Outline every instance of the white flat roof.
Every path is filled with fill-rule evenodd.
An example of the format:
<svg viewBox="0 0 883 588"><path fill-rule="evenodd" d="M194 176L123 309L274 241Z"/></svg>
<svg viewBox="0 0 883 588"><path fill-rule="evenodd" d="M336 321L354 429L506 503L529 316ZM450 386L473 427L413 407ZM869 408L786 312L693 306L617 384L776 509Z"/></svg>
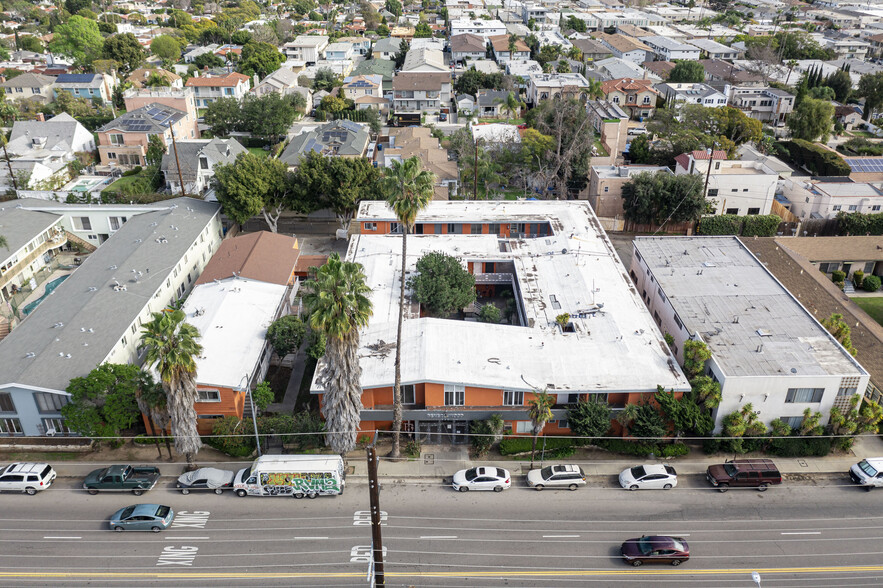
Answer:
<svg viewBox="0 0 883 588"><path fill-rule="evenodd" d="M867 373L764 267L736 237L637 237L634 242L635 248L649 268L682 322L691 333L698 333L709 347L722 370L726 375L749 376L828 375L859 376Z"/></svg>
<svg viewBox="0 0 883 588"><path fill-rule="evenodd" d="M202 355L197 359L197 384L233 388L243 385L243 376L247 374L250 379L263 351L267 330L285 296L286 286L239 278L230 278L196 286L188 297L183 309L187 316L187 321L198 329L201 335L199 342L203 347Z"/></svg>
<svg viewBox="0 0 883 588"><path fill-rule="evenodd" d="M547 237L501 239L494 235L409 235L407 269L412 272L417 261L426 252L443 251L464 261L510 263L514 269L515 284L528 326L496 325L464 321L418 317L416 304L406 307L401 362L403 383L431 382L460 384L477 387L529 390L536 387L562 393L653 392L658 385L677 390L689 390L689 385L656 325L627 276L625 270L587 202L529 201L480 202L470 201L433 201L417 216L417 223L492 223L549 222L553 234ZM361 332L362 387L367 388L392 386L399 296L401 235L369 235L361 234L352 236L346 258L364 265L374 310L369 326ZM361 202L358 220L394 220L394 215L384 202ZM576 332L563 334L555 323L555 316L569 312ZM322 391L313 380L313 392Z"/></svg>

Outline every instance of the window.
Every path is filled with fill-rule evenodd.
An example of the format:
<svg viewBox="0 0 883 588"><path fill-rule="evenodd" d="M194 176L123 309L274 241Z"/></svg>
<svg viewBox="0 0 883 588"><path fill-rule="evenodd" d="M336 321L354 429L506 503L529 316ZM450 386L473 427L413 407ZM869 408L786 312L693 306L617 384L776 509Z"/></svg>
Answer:
<svg viewBox="0 0 883 588"><path fill-rule="evenodd" d="M709 189L708 192L708 197L714 197L718 196L718 189L714 188L716 189Z"/></svg>
<svg viewBox="0 0 883 588"><path fill-rule="evenodd" d="M5 434L23 434L23 430L21 426L20 420L16 418L2 418L0 421L0 433Z"/></svg>
<svg viewBox="0 0 883 588"><path fill-rule="evenodd" d="M75 230L82 231L88 231L92 230L91 222L89 217L72 217L73 222Z"/></svg>
<svg viewBox="0 0 883 588"><path fill-rule="evenodd" d="M42 431L46 434L53 432L56 434L71 434L74 432L65 425L64 419L60 418L43 418L41 424Z"/></svg>
<svg viewBox="0 0 883 588"><path fill-rule="evenodd" d="M841 381L837 396L839 397L846 396L851 396L856 395L859 382L859 377L843 377Z"/></svg>
<svg viewBox="0 0 883 588"><path fill-rule="evenodd" d="M871 262L866 262L864 269L865 274L869 274L873 273L875 262L873 261L869 261Z"/></svg>
<svg viewBox="0 0 883 588"><path fill-rule="evenodd" d="M673 317L675 323L678 327L679 329L683 329L683 325L677 314L674 314Z"/></svg>
<svg viewBox="0 0 883 588"><path fill-rule="evenodd" d="M7 392L2 392L0 395L0 412L11 413L16 412L14 404L11 397L11 393Z"/></svg>
<svg viewBox="0 0 883 588"><path fill-rule="evenodd" d="M738 188L734 188L730 190L732 191L730 192L738 192Z"/></svg>
<svg viewBox="0 0 883 588"><path fill-rule="evenodd" d="M569 429L569 423L567 419L562 419L558 421L558 427L564 429Z"/></svg>
<svg viewBox="0 0 883 588"><path fill-rule="evenodd" d="M207 389L203 390L197 390L197 402L220 402L221 400L219 391L215 389Z"/></svg>
<svg viewBox="0 0 883 588"><path fill-rule="evenodd" d="M503 390L503 405L508 406L520 406L524 405L524 391Z"/></svg>
<svg viewBox="0 0 883 588"><path fill-rule="evenodd" d="M448 234L457 234L461 233L462 229L462 225L453 223L448 223L447 226L447 230Z"/></svg>
<svg viewBox="0 0 883 588"><path fill-rule="evenodd" d="M732 215L738 215L739 208L727 208L725 214Z"/></svg>
<svg viewBox="0 0 883 588"><path fill-rule="evenodd" d="M715 162L714 169L716 170L720 170L721 164L719 161L717 162Z"/></svg>
<svg viewBox="0 0 883 588"><path fill-rule="evenodd" d="M620 103L619 97L618 96L614 96L613 99L613 103L618 104Z"/></svg>
<svg viewBox="0 0 883 588"><path fill-rule="evenodd" d="M200 169L204 170L208 170L209 169L209 165L208 160L206 157L200 157L199 161L199 165Z"/></svg>
<svg viewBox="0 0 883 588"><path fill-rule="evenodd" d="M120 229L120 228L125 221L125 217L109 217L109 222L111 230L115 231Z"/></svg>
<svg viewBox="0 0 883 588"><path fill-rule="evenodd" d="M664 302L666 301L666 298L661 288L661 287L658 286L657 289L657 293L660 299Z"/></svg>
<svg viewBox="0 0 883 588"><path fill-rule="evenodd" d="M108 152L106 156L110 159L117 159L117 154L114 152Z"/></svg>
<svg viewBox="0 0 883 588"><path fill-rule="evenodd" d="M880 211L881 209L881 205L872 205L871 210L874 211Z"/></svg>
<svg viewBox="0 0 883 588"><path fill-rule="evenodd" d="M609 186L605 186L603 190L604 194L605 193L609 192Z"/></svg>
<svg viewBox="0 0 883 588"><path fill-rule="evenodd" d="M803 421L803 416L792 416L790 417L779 417L783 422L793 429L798 429L801 425Z"/></svg>
<svg viewBox="0 0 883 588"><path fill-rule="evenodd" d="M515 433L533 433L532 421L516 421L516 426Z"/></svg>
<svg viewBox="0 0 883 588"><path fill-rule="evenodd" d="M415 386L412 384L410 385L401 385L401 389L402 401L403 404L416 404Z"/></svg>
<svg viewBox="0 0 883 588"><path fill-rule="evenodd" d="M857 209L857 205L849 205L848 210L851 211L856 211Z"/></svg>
<svg viewBox="0 0 883 588"><path fill-rule="evenodd" d="M482 234L482 227L480 224L476 223L472 223L470 226L470 230L471 234L475 235L476 234Z"/></svg>
<svg viewBox="0 0 883 588"><path fill-rule="evenodd" d="M377 230L377 226L376 222L367 222L365 223L364 224L364 229L367 230L371 231L375 231Z"/></svg>
<svg viewBox="0 0 883 588"><path fill-rule="evenodd" d="M823 273L831 273L834 271L838 270L840 266L840 262L829 262L827 263L820 263L819 269Z"/></svg>
<svg viewBox="0 0 883 588"><path fill-rule="evenodd" d="M66 405L69 401L68 397L63 395L47 393L34 393L34 399L37 405L38 410L41 414L54 413L60 412L61 408Z"/></svg>
<svg viewBox="0 0 883 588"><path fill-rule="evenodd" d="M650 104L650 98L649 96L645 96L643 99L643 104L645 105Z"/></svg>
<svg viewBox="0 0 883 588"><path fill-rule="evenodd" d="M760 210L759 208L749 208L747 214L750 215L758 215Z"/></svg>
<svg viewBox="0 0 883 588"><path fill-rule="evenodd" d="M461 385L445 384L444 389L444 406L461 406L465 405L465 387Z"/></svg>
<svg viewBox="0 0 883 588"><path fill-rule="evenodd" d="M124 144L124 138L122 134L109 134L109 138L111 145L119 146Z"/></svg>
<svg viewBox="0 0 883 588"><path fill-rule="evenodd" d="M821 401L824 392L824 388L789 388L787 392L785 403L817 403Z"/></svg>

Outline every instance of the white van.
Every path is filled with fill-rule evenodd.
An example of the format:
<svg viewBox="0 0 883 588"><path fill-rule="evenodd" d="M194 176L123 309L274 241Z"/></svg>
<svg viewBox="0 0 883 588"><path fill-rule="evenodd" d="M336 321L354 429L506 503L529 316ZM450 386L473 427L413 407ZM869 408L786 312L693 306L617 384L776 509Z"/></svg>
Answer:
<svg viewBox="0 0 883 588"><path fill-rule="evenodd" d="M299 499L304 497L315 498L320 495L338 495L343 493L345 485L345 471L343 459L338 455L265 455L256 459L250 467L240 470L234 478L234 490L238 496L243 497L248 495L261 496L292 496Z"/></svg>
<svg viewBox="0 0 883 588"><path fill-rule="evenodd" d="M883 487L883 458L867 458L852 466L849 472L850 478L856 483L863 486L869 491L875 487Z"/></svg>

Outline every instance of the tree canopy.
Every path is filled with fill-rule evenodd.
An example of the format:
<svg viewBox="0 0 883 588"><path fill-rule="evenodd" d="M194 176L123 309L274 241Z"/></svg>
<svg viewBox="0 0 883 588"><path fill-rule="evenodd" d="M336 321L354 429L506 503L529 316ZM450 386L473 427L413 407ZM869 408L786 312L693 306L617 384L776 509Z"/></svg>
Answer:
<svg viewBox="0 0 883 588"><path fill-rule="evenodd" d="M306 333L306 324L294 315L286 315L278 319L271 324L267 331L267 338L276 353L279 357L283 357L290 353L297 351L304 340Z"/></svg>
<svg viewBox="0 0 883 588"><path fill-rule="evenodd" d="M568 423L571 430L574 434L583 437L592 438L605 436L611 425L611 409L606 402L591 399L587 400L580 400L577 404L568 406Z"/></svg>
<svg viewBox="0 0 883 588"><path fill-rule="evenodd" d="M697 220L708 210L703 188L703 177L694 174L676 175L663 172L650 173L646 172L637 175L623 185L622 194L625 218L636 223L650 223L659 225L667 221L674 223Z"/></svg>
<svg viewBox="0 0 883 588"><path fill-rule="evenodd" d="M239 63L239 71L244 74L250 76L256 74L261 78L263 78L279 69L280 65L284 60L284 56L280 53L276 47L268 43L251 41L244 45Z"/></svg>
<svg viewBox="0 0 883 588"><path fill-rule="evenodd" d="M136 38L132 33L111 35L104 40L103 50L105 58L114 60L119 66L121 72L126 73L130 72L139 67L144 61L146 57L144 50Z"/></svg>
<svg viewBox="0 0 883 588"><path fill-rule="evenodd" d="M96 22L88 20L79 16L72 16L67 23L61 24L55 28L49 48L52 52L72 58L77 65L87 65L94 59L102 54L102 49L104 42Z"/></svg>
<svg viewBox="0 0 883 588"><path fill-rule="evenodd" d="M234 163L216 167L213 181L219 201L225 214L238 223L242 224L258 214L262 214L272 232L276 232L278 218L286 206L290 193L288 188L287 169L286 165L277 159L263 157L247 152L238 155Z"/></svg>
<svg viewBox="0 0 883 588"><path fill-rule="evenodd" d="M181 57L181 46L175 38L169 35L159 35L152 40L150 46L151 52L164 60L175 62Z"/></svg>
<svg viewBox="0 0 883 588"><path fill-rule="evenodd" d="M417 301L425 306L434 314L441 315L462 309L476 300L475 277L468 272L459 259L441 252L431 252L422 256L415 265L418 274L409 279L408 285Z"/></svg>
<svg viewBox="0 0 883 588"><path fill-rule="evenodd" d="M829 101L806 97L787 119L787 126L791 130L793 138L806 140L812 142L818 139L826 143L833 127L834 105Z"/></svg>
<svg viewBox="0 0 883 588"><path fill-rule="evenodd" d="M61 409L66 425L75 431L85 436L96 437L117 437L121 430L134 425L140 413L135 398L135 392L139 385L141 371L139 367L131 364L105 364L96 367L86 376L72 379L66 390L71 396L70 402Z"/></svg>
<svg viewBox="0 0 883 588"><path fill-rule="evenodd" d="M364 158L325 157L321 154L311 152L301 159L291 181L293 196L291 205L302 212L310 212L321 207L327 207L334 211L343 227L347 227L360 201L380 198L379 187L380 171Z"/></svg>
<svg viewBox="0 0 883 588"><path fill-rule="evenodd" d="M856 93L865 99L864 114L865 120L868 120L874 110L878 109L883 103L883 72L864 74L860 79Z"/></svg>
<svg viewBox="0 0 883 588"><path fill-rule="evenodd" d="M703 65L699 61L677 60L675 66L669 74L667 82L672 83L699 83L704 82L705 76L705 70Z"/></svg>

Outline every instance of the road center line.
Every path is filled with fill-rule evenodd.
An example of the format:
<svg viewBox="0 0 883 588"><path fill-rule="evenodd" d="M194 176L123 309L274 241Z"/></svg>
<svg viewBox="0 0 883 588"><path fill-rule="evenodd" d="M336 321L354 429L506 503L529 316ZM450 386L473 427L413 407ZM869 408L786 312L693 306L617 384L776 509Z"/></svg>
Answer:
<svg viewBox="0 0 883 588"><path fill-rule="evenodd" d="M44 536L43 539L80 539L83 537L77 536Z"/></svg>
<svg viewBox="0 0 883 588"><path fill-rule="evenodd" d="M577 538L580 536L579 535L572 535L544 535L541 537L546 538Z"/></svg>
<svg viewBox="0 0 883 588"><path fill-rule="evenodd" d="M326 536L322 537L317 537L295 537L292 539L299 540L326 540L330 538Z"/></svg>
<svg viewBox="0 0 883 588"><path fill-rule="evenodd" d="M457 536L420 536L420 539L457 539Z"/></svg>
<svg viewBox="0 0 883 588"><path fill-rule="evenodd" d="M817 531L815 532L781 532L781 535L819 535L822 533Z"/></svg>

